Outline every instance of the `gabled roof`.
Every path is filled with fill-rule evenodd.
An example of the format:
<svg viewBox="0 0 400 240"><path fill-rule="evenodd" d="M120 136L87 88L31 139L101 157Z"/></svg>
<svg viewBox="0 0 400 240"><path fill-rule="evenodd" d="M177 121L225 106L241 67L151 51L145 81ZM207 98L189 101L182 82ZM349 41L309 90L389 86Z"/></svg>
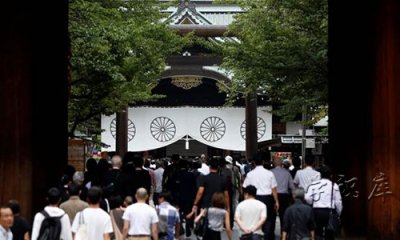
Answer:
<svg viewBox="0 0 400 240"><path fill-rule="evenodd" d="M234 15L244 12L239 6L233 5L222 5L212 4L212 1L208 0L184 0L180 2L179 7L170 7L165 11L171 14L168 19L171 23L171 25L187 24L204 25L223 25L228 26L234 19Z"/></svg>

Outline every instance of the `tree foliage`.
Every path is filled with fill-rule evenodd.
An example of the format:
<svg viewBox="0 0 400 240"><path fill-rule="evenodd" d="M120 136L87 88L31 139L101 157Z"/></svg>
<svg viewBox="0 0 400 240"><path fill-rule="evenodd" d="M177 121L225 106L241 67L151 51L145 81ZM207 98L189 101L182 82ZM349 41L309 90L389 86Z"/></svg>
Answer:
<svg viewBox="0 0 400 240"><path fill-rule="evenodd" d="M165 68L165 60L168 55L174 52L178 52L186 43L186 39L179 36L169 29L167 23L162 20L166 17L162 10L164 6L156 0L136 0L132 1L114 0L70 0L69 23L69 33L71 45L71 72L69 110L69 131L72 136L75 130L85 129L90 131L99 130L100 113L108 114L118 111L129 104L139 101L148 101L154 98L151 94L151 88Z"/></svg>
<svg viewBox="0 0 400 240"><path fill-rule="evenodd" d="M232 92L247 92L254 88L270 97L272 102L278 104L277 114L283 116L287 119L292 119L302 111L303 107L313 116L315 120L327 110L328 87L327 80L328 72L327 68L328 8L327 0L254 0L235 0L228 3L238 3L244 8L245 12L237 17L229 27L229 34L236 36L240 40L236 42L227 42L224 46L224 67L233 74L234 78Z"/></svg>

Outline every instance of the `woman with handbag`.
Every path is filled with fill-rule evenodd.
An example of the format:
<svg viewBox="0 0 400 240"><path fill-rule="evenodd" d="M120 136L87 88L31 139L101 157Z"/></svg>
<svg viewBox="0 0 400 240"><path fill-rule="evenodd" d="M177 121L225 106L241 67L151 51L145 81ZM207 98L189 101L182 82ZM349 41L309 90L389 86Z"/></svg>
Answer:
<svg viewBox="0 0 400 240"><path fill-rule="evenodd" d="M225 223L225 229L229 240L232 240L232 230L230 224L229 212L225 208L225 203L224 194L218 192L213 194L212 199L212 206L207 209L202 209L199 215L196 217L195 222L196 223L200 221L200 219L204 217L204 224L206 224L206 228L205 233L203 239L210 240L221 240L221 233L224 228Z"/></svg>
<svg viewBox="0 0 400 240"><path fill-rule="evenodd" d="M338 221L340 215L342 211L342 201L340 191L338 185L331 180L332 174L330 168L326 166L322 166L320 170L321 174L321 179L313 182L310 184L305 195L305 199L313 208L315 218L316 226L316 233L317 239L333 240L337 229L331 229L332 225L330 220L334 220Z"/></svg>

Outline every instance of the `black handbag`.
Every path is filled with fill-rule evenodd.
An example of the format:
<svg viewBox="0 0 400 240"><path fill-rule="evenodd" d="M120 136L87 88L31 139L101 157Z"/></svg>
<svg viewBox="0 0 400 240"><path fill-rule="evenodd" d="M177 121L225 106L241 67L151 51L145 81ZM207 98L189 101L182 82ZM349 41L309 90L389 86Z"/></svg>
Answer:
<svg viewBox="0 0 400 240"><path fill-rule="evenodd" d="M205 216L200 219L195 225L194 232L196 236L204 237L205 234L207 230L208 226L208 210L207 208Z"/></svg>
<svg viewBox="0 0 400 240"><path fill-rule="evenodd" d="M326 226L326 230L333 232L335 232L335 233L339 230L340 226L340 218L338 214L337 213L336 208L332 208L329 214L328 225ZM334 183L332 182L331 200L331 205L332 207L333 199L333 191Z"/></svg>

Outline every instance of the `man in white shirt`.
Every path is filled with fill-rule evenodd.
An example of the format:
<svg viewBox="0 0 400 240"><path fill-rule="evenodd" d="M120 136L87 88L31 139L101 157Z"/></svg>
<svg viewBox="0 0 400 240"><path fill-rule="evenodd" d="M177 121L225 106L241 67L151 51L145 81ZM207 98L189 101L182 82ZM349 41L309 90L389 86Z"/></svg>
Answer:
<svg viewBox="0 0 400 240"><path fill-rule="evenodd" d="M7 206L0 206L0 240L11 240L13 239L13 235L10 229L13 224L14 220L14 218L13 213L11 208Z"/></svg>
<svg viewBox="0 0 400 240"><path fill-rule="evenodd" d="M302 187L306 192L310 183L321 178L320 173L312 168L312 167L314 163L314 159L310 156L306 156L305 161L305 168L297 171L295 177L293 181L296 187Z"/></svg>
<svg viewBox="0 0 400 240"><path fill-rule="evenodd" d="M146 203L148 196L147 190L143 188L139 188L136 192L135 196L137 200L137 203L130 205L125 211L122 217L124 221L123 234L123 239L134 240L150 240L152 236L152 240L158 240L158 230L157 226L159 221L156 210L147 204Z"/></svg>
<svg viewBox="0 0 400 240"><path fill-rule="evenodd" d="M158 201L159 195L162 191L162 181L164 170L164 165L165 165L164 161L160 160L158 161L156 161L156 170L154 171L155 183L156 185L155 190L153 194L153 199L154 205L158 205Z"/></svg>
<svg viewBox="0 0 400 240"><path fill-rule="evenodd" d="M61 193L59 189L55 188L50 188L47 194L47 200L49 204L44 210L50 217L61 217L60 219L61 225L61 229L60 240L72 240L71 226L69 218L67 214L63 210L58 207L61 199ZM41 211L35 215L33 224L32 233L32 240L36 240L38 238L40 230L42 223L45 217Z"/></svg>
<svg viewBox="0 0 400 240"><path fill-rule="evenodd" d="M89 204L88 208L84 209L75 216L72 226L72 231L75 236L79 229L80 225L85 224L87 233L88 239L109 240L111 239L110 235L113 231L111 219L109 215L102 209L100 207L100 203L102 194L102 190L98 187L92 187L88 192L87 199Z"/></svg>
<svg viewBox="0 0 400 240"><path fill-rule="evenodd" d="M244 236L249 235L253 237L248 239L262 239L263 233L261 228L266 219L267 215L266 205L260 201L256 200L255 197L257 190L254 186L250 185L243 189L244 195L245 200L238 204L235 213L235 220L237 224L241 231L241 235Z"/></svg>
<svg viewBox="0 0 400 240"><path fill-rule="evenodd" d="M275 226L275 220L274 215L279 208L279 203L277 189L277 184L276 179L273 173L263 167L263 162L262 155L258 154L255 160L256 168L249 172L244 180L243 187L248 187L246 186L252 185L256 187L257 191L255 198L265 204L267 208L268 216L269 216L265 222L262 227L264 234L265 239L275 240L274 234Z"/></svg>

